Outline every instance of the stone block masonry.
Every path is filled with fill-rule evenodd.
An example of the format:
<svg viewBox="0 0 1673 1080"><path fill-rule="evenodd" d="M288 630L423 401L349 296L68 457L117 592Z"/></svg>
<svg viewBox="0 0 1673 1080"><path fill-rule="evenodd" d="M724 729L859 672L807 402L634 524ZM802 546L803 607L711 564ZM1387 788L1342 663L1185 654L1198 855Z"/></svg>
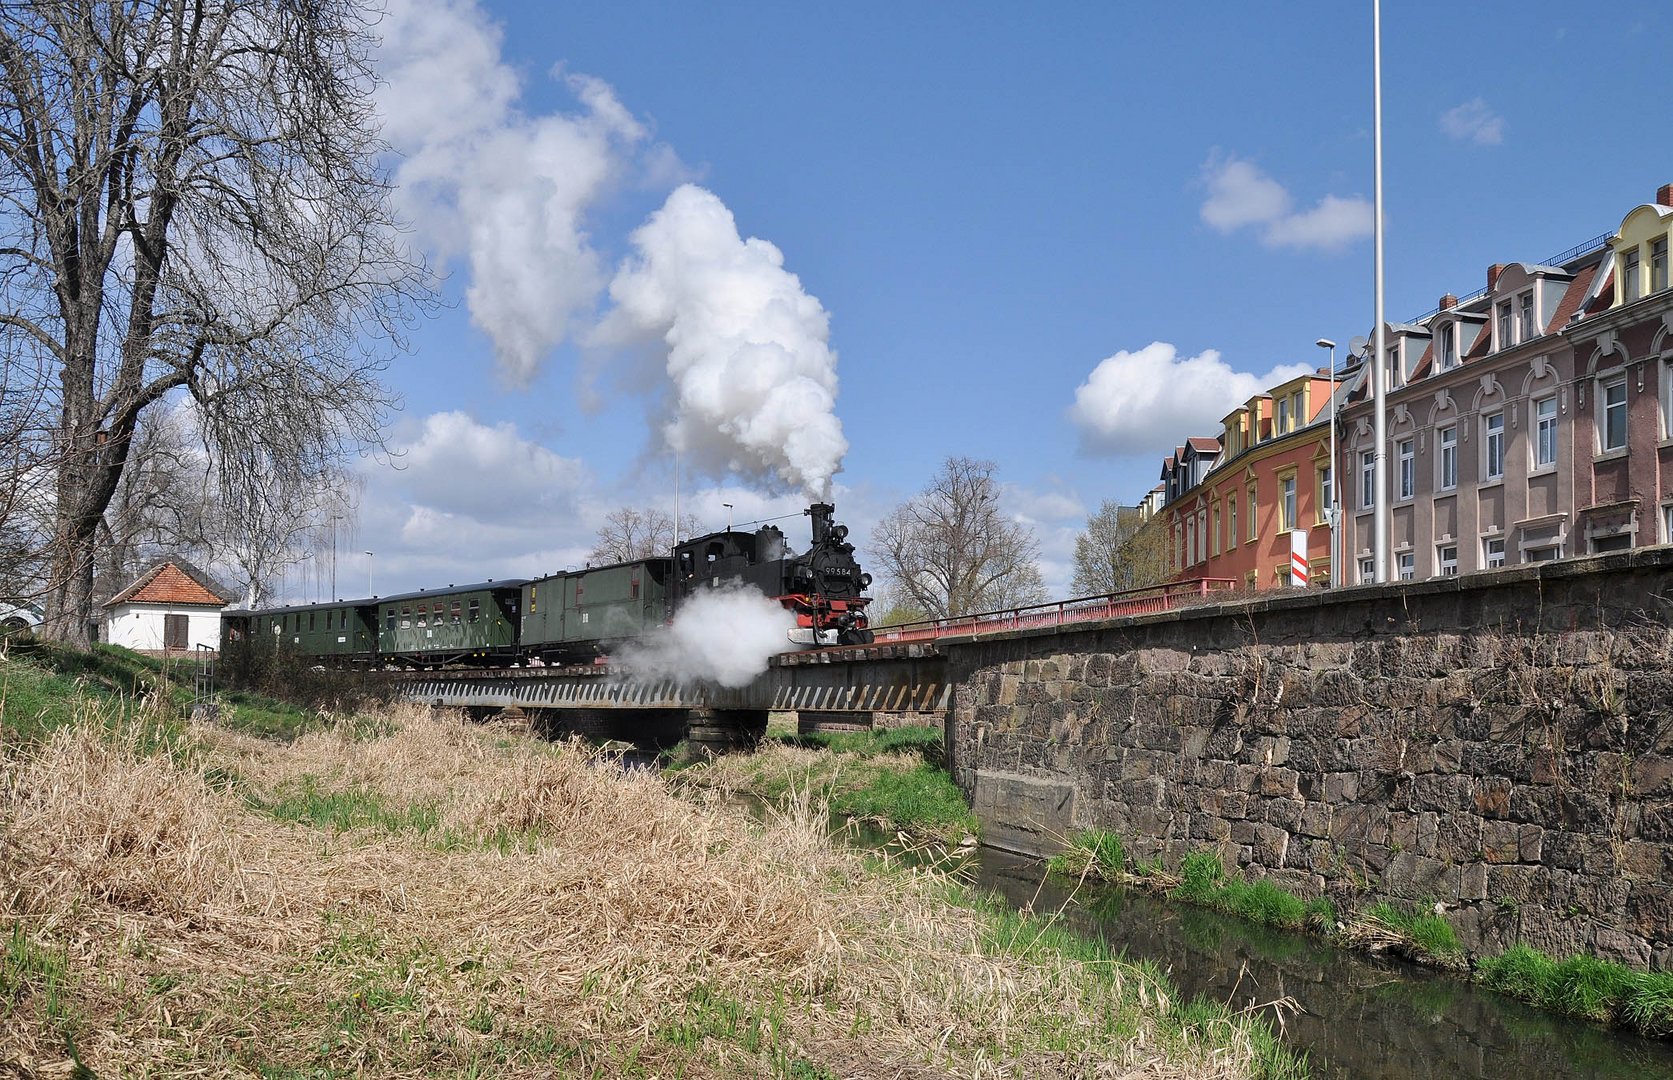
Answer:
<svg viewBox="0 0 1673 1080"><path fill-rule="evenodd" d="M1047 855L1078 829L1118 832L1137 857L1160 856L1172 868L1191 850L1212 848L1249 878L1265 877L1307 898L1328 893L1347 911L1384 899L1427 907L1439 902L1467 948L1496 953L1519 941L1558 956L1586 953L1649 970L1673 970L1673 548L1654 549L1421 582L1267 594L1246 601L1088 625L942 641L956 690L948 721L949 760L993 843Z"/></svg>

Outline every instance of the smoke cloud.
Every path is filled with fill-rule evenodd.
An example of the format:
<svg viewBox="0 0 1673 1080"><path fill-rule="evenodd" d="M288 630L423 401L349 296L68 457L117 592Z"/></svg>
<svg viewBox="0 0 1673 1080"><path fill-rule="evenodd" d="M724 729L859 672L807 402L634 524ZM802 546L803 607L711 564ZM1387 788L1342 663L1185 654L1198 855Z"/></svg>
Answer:
<svg viewBox="0 0 1673 1080"><path fill-rule="evenodd" d="M682 607L669 627L618 652L613 660L640 678L673 678L683 682L706 681L730 688L743 687L766 670L770 657L794 649L787 636L796 618L777 602L740 584L700 592Z"/></svg>
<svg viewBox="0 0 1673 1080"><path fill-rule="evenodd" d="M514 385L532 380L546 356L589 318L606 279L605 267L585 232L585 216L612 187L648 134L601 79L554 70L579 108L569 114L527 116L516 107L522 86L500 57L501 32L471 0L391 0L383 30L378 101L386 140L403 156L396 170L397 199L444 264L461 256L471 269L465 298L473 323L493 341L500 370Z"/></svg>
<svg viewBox="0 0 1673 1080"><path fill-rule="evenodd" d="M599 329L601 342L659 341L665 350L675 398L663 436L690 466L716 477L732 473L779 489L798 489L808 497L825 498L848 445L834 411L837 390L836 355L828 346L829 318L818 300L804 291L797 276L784 269L782 252L767 240L740 237L732 212L713 194L689 183L678 188L631 238L637 253L624 262L609 288L615 307Z"/></svg>

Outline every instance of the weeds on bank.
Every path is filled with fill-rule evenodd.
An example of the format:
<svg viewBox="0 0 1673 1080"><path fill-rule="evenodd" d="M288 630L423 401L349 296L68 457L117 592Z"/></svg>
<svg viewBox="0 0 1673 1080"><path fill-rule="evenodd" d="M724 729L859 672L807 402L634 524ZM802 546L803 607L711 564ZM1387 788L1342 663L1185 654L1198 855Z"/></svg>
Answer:
<svg viewBox="0 0 1673 1080"><path fill-rule="evenodd" d="M1471 968L1452 926L1438 913L1379 901L1341 923L1327 896L1306 902L1264 880L1249 884L1229 877L1216 853L1197 850L1184 858L1177 877L1160 870L1159 863L1129 865L1120 837L1100 829L1077 834L1049 864L1061 876L1110 882L1164 893L1172 898L1234 914L1256 923L1319 932L1343 946L1371 952L1389 951L1423 964L1466 973L1488 988L1570 1017L1630 1027L1650 1037L1673 1037L1673 972L1637 972L1613 962L1583 955L1560 960L1521 944L1497 956L1479 958Z"/></svg>
<svg viewBox="0 0 1673 1080"><path fill-rule="evenodd" d="M800 792L811 792L813 799L827 803L832 812L952 845L978 833L979 824L942 764L942 733L938 728L909 727L890 730L769 736L754 753L726 755L679 772L678 781L696 786L752 795L774 805L783 805Z"/></svg>
<svg viewBox="0 0 1673 1080"><path fill-rule="evenodd" d="M341 725L282 742L192 725L190 754L145 753L135 736L115 737L86 711L38 745L0 757L0 856L13 903L0 927L0 1064L33 1075L73 1074L77 1053L100 1075L421 1076L760 1076L798 1080L940 1072L1084 1076L1106 1069L1161 1077L1294 1075L1265 1030L1245 1017L1179 1007L1165 983L1058 935L1049 922L994 924L985 912L947 904L931 874L873 874L827 840L824 809L804 798L763 824L675 799L658 778L602 766L577 749L497 734L412 712L391 720L383 736Z"/></svg>
<svg viewBox="0 0 1673 1080"><path fill-rule="evenodd" d="M1476 966L1476 977L1486 986L1559 1013L1600 1022L1625 1024L1654 1037L1673 1035L1673 972L1638 973L1613 962L1579 955L1561 961L1520 944L1495 957L1482 959Z"/></svg>

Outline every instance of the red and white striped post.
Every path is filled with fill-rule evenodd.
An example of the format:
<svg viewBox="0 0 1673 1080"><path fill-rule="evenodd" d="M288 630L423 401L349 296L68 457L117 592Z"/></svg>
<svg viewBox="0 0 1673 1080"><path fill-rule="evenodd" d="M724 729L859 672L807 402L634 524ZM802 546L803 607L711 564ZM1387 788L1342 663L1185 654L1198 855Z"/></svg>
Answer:
<svg viewBox="0 0 1673 1080"><path fill-rule="evenodd" d="M1291 530L1291 567L1290 582L1293 587L1307 588L1309 584L1308 540L1309 530L1302 528Z"/></svg>

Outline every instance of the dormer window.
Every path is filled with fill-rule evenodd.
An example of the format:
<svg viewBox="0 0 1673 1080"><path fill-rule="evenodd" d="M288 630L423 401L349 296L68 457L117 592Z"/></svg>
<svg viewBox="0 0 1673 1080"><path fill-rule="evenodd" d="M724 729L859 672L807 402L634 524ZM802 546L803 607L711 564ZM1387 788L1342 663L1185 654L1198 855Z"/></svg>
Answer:
<svg viewBox="0 0 1673 1080"><path fill-rule="evenodd" d="M1529 341L1538 336L1536 331L1534 313L1534 292L1530 290L1520 295L1520 302L1519 341L1524 342Z"/></svg>
<svg viewBox="0 0 1673 1080"><path fill-rule="evenodd" d="M1638 251L1634 248L1625 253L1621 278L1621 288L1622 304L1637 300L1640 295L1640 259Z"/></svg>
<svg viewBox="0 0 1673 1080"><path fill-rule="evenodd" d="M1498 349L1502 350L1510 347L1512 343L1512 306L1508 299L1497 304Z"/></svg>
<svg viewBox="0 0 1673 1080"><path fill-rule="evenodd" d="M1650 258L1650 292L1657 292L1667 289L1669 285L1669 265L1668 256L1669 241L1666 236L1652 242Z"/></svg>
<svg viewBox="0 0 1673 1080"><path fill-rule="evenodd" d="M1457 362L1457 350L1456 346L1457 332L1457 325L1453 323L1448 323L1441 328L1441 335L1439 369L1448 370L1455 366Z"/></svg>
<svg viewBox="0 0 1673 1080"><path fill-rule="evenodd" d="M1289 403L1287 399L1281 397L1277 403L1276 434L1283 434L1289 430Z"/></svg>
<svg viewBox="0 0 1673 1080"><path fill-rule="evenodd" d="M1398 388L1404 385L1404 369L1400 359L1400 345L1397 343L1389 347L1387 360L1388 386L1392 388Z"/></svg>

